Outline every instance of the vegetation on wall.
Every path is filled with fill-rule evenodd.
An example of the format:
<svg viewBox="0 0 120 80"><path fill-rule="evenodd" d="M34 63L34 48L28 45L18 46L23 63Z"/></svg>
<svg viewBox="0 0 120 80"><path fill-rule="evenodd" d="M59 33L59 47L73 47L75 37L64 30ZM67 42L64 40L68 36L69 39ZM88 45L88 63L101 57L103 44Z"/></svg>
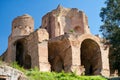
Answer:
<svg viewBox="0 0 120 80"><path fill-rule="evenodd" d="M75 31L72 29L70 29L69 32L72 33Z"/></svg>

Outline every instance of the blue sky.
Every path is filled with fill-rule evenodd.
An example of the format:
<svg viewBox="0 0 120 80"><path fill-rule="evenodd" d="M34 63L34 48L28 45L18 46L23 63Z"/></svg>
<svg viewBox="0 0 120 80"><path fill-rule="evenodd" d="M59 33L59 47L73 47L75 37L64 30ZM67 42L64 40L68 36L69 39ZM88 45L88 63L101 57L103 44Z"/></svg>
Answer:
<svg viewBox="0 0 120 80"><path fill-rule="evenodd" d="M27 13L28 14L32 16L34 18L35 22L35 29L39 28L39 27L41 24L41 20L42 16L54 9L57 8L58 4L60 4L65 7L70 8L78 8L80 10L84 11L87 16L88 16L88 20L91 31L94 34L100 34L99 29L100 25L102 25L101 21L101 17L100 19L99 15L101 7L102 7L106 6L104 4L105 0L0 0L0 54L1 54L7 49L8 43L8 36L10 35L12 27L11 24L12 26L12 20L16 17Z"/></svg>

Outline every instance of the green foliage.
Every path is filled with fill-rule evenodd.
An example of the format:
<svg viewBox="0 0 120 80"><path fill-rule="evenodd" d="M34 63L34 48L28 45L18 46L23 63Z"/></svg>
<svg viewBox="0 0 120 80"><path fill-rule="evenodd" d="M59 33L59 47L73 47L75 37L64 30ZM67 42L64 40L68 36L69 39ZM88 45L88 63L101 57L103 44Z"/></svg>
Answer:
<svg viewBox="0 0 120 80"><path fill-rule="evenodd" d="M102 8L101 11L100 16L102 19L103 24L100 28L100 30L102 33L104 38L108 40L111 45L112 53L111 55L115 57L115 59L114 63L112 63L114 66L113 65L114 69L118 69L118 72L120 72L120 0L106 0L105 5L106 3L106 7Z"/></svg>
<svg viewBox="0 0 120 80"><path fill-rule="evenodd" d="M102 32L103 33L104 37L110 37L108 36L112 35L112 33L116 32L117 29L118 31L120 24L120 10L119 12L120 8L120 0L108 0L105 2L106 6L107 7L102 8L101 11L100 16L102 19L103 24L100 28L100 32L101 30Z"/></svg>
<svg viewBox="0 0 120 80"><path fill-rule="evenodd" d="M2 65L2 60L0 60L0 65Z"/></svg>
<svg viewBox="0 0 120 80"><path fill-rule="evenodd" d="M62 71L61 73L51 72L40 72L37 70L38 71L36 71L32 70L28 71L26 75L28 76L30 80L108 80L100 76L79 76L74 73L65 73Z"/></svg>
<svg viewBox="0 0 120 80"><path fill-rule="evenodd" d="M71 29L72 30L68 30L72 33L75 31Z"/></svg>
<svg viewBox="0 0 120 80"><path fill-rule="evenodd" d="M10 64L10 66L21 71L25 73L27 71L22 67L21 67L16 63L18 62L14 62Z"/></svg>
<svg viewBox="0 0 120 80"><path fill-rule="evenodd" d="M36 67L32 69L28 70L26 70L22 67L21 67L16 63L18 62L13 62L10 66L19 70L23 72L24 72L24 73L29 79L30 80L108 80L100 76L79 76L75 74L77 73L65 73L63 70L61 73L53 72L40 72L38 68ZM3 63L2 60L1 63Z"/></svg>

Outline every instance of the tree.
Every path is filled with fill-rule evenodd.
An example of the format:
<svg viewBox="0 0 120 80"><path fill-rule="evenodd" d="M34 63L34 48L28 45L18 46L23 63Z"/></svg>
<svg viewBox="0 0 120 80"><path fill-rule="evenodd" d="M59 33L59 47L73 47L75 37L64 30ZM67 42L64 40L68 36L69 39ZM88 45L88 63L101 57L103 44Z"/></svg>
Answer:
<svg viewBox="0 0 120 80"><path fill-rule="evenodd" d="M114 60L112 67L113 65L113 68L118 70L118 73L120 73L120 0L106 0L105 5L106 3L106 7L101 8L100 17L103 19L101 20L103 23L104 24L100 26L100 31L101 31L103 35L103 39L104 38L111 44L110 48L112 49L111 56L114 56L115 58L115 62Z"/></svg>

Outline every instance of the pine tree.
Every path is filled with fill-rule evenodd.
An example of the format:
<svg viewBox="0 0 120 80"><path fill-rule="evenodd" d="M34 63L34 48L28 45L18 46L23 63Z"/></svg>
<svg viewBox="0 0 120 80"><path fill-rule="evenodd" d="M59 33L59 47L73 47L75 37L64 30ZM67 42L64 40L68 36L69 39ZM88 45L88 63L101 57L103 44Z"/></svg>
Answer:
<svg viewBox="0 0 120 80"><path fill-rule="evenodd" d="M103 23L104 24L100 26L100 31L101 31L103 35L103 39L104 38L111 44L110 49L113 49L109 51L111 51L111 56L114 57L115 60L113 61L112 66L114 69L117 69L119 74L120 74L120 0L106 0L105 5L106 3L106 7L101 8L100 17L103 19L101 20Z"/></svg>

